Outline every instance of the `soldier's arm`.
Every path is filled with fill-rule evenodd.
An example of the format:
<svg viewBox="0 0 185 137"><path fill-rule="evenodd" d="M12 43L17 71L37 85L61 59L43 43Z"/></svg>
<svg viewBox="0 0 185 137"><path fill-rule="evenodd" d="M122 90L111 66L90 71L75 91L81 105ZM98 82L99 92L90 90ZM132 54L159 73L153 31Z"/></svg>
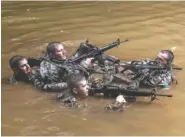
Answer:
<svg viewBox="0 0 185 137"><path fill-rule="evenodd" d="M44 91L60 91L64 90L68 88L67 83L65 82L56 83L46 84L40 80L39 79L35 79L33 85L34 83L34 86Z"/></svg>
<svg viewBox="0 0 185 137"><path fill-rule="evenodd" d="M68 87L66 82L52 83L48 84L43 81L39 75L31 75L29 78L33 85L37 88L44 91L61 91L68 88Z"/></svg>

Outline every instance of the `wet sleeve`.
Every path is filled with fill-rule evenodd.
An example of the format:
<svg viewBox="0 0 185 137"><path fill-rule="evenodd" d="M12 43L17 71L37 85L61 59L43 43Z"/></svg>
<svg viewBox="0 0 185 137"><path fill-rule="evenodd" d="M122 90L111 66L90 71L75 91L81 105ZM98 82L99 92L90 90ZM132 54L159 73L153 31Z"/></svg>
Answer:
<svg viewBox="0 0 185 137"><path fill-rule="evenodd" d="M46 84L40 80L39 79L35 79L33 85L34 83L34 86L44 91L61 91L66 89L67 87L68 89L67 83L65 82L56 83Z"/></svg>
<svg viewBox="0 0 185 137"><path fill-rule="evenodd" d="M44 82L41 78L37 77L30 77L30 79L34 86L39 89L45 91L61 91L67 88L68 88L68 87L66 82L53 83L47 84L49 83L44 83Z"/></svg>

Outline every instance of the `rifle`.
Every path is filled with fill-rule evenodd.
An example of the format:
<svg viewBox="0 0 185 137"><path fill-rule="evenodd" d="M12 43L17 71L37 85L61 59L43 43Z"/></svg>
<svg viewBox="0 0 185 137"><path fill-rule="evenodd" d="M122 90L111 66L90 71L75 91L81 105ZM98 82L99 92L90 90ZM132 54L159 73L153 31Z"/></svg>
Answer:
<svg viewBox="0 0 185 137"><path fill-rule="evenodd" d="M111 49L121 44L122 43L126 42L129 40L127 39L123 40L125 41L120 41L120 39L119 39L115 41L110 44L107 45L100 48L95 46L93 46L89 44L84 48L88 48L86 49L84 49L84 51L78 55L77 56L77 52L76 52L74 53L72 57L64 61L64 60L62 61L53 59L52 62L54 62L58 64L66 64L73 63L71 64L75 63L79 64L82 60L87 59L85 58L97 57L102 54L106 51ZM76 50L78 51L80 49ZM42 59L44 59L43 56Z"/></svg>
<svg viewBox="0 0 185 137"><path fill-rule="evenodd" d="M120 45L120 44L128 41L128 39L124 40L125 41L120 41L120 39L119 39L115 41L110 44L107 45L100 48L93 46L89 47L92 49L88 50L88 52L81 55L75 58L68 59L67 62L76 63L78 63L87 58L96 57L104 53L104 52L117 46Z"/></svg>
<svg viewBox="0 0 185 137"><path fill-rule="evenodd" d="M30 66L31 67L38 66L39 68L41 61L39 58L30 57L27 57L28 63Z"/></svg>
<svg viewBox="0 0 185 137"><path fill-rule="evenodd" d="M157 91L156 88L153 89L149 91L150 90L138 89L140 90L134 89L127 89L114 86L103 86L105 87L96 88L92 88L89 90L91 94L92 95L98 93L103 93L105 97L106 96L110 96L114 97L120 95L118 94L122 94L126 96L141 96L146 97L150 96L151 97L151 101L155 100L157 96L169 97L173 97L172 96L171 94L160 94L155 92Z"/></svg>
<svg viewBox="0 0 185 137"><path fill-rule="evenodd" d="M73 59L74 57L78 57L86 53L87 53L97 50L98 46L97 48L95 45L90 44L88 40L87 40L84 42L80 43L80 46L78 48L72 55ZM118 58L110 56L111 55L104 54L103 57L102 59L101 56L99 59L98 57L91 62L93 62L97 60L99 60L97 61L101 64L98 65L103 64L104 64L104 59L103 59L104 57L107 61L108 60L114 63L119 63L120 61Z"/></svg>
<svg viewBox="0 0 185 137"><path fill-rule="evenodd" d="M153 64L133 64L138 62L137 61L133 61L133 62L130 63L132 64L120 63L120 67L121 65L124 69L120 72L123 72L127 70L128 69L129 69L134 72L135 72L133 76L135 76L131 79L137 79L139 81L143 81L145 78L150 77L149 79L154 76L154 77L159 73L160 73L161 70L166 70L162 73L164 73L171 69L180 70L182 70L182 68L178 67L173 64L164 66L160 66L156 64L155 65L155 61ZM161 80L157 82L156 81L155 86L153 83L149 83L155 87L161 82Z"/></svg>
<svg viewBox="0 0 185 137"><path fill-rule="evenodd" d="M115 41L110 44L109 44L106 46L104 46L100 48L92 46L92 49L90 50L86 53L84 53L78 56L77 57L73 56L70 58L66 60L62 60L52 59L52 61L50 60L46 57L41 57L40 59L47 61L56 66L60 68L58 69L64 70L65 77L70 73L77 71L81 71L82 72L86 74L84 75L88 76L89 73L88 73L86 69L79 64L81 61L87 58L93 57L97 57L102 54L106 51L115 47L119 45L120 45L120 43L126 42L129 40L127 39L123 41L120 41L119 39Z"/></svg>
<svg viewBox="0 0 185 137"><path fill-rule="evenodd" d="M157 70L170 69L170 68L178 70L182 70L183 69L174 65L175 64L164 66L155 65L151 64L153 65L143 64L134 64L130 63L132 64L127 64L119 62L121 63L119 63L120 65L121 66L127 69L138 69L136 70L141 69L148 69Z"/></svg>

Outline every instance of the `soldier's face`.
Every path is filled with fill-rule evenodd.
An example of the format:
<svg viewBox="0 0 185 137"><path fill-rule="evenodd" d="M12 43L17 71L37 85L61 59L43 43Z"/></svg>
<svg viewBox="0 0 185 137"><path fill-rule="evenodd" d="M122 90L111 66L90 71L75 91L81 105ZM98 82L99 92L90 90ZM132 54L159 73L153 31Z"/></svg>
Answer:
<svg viewBox="0 0 185 137"><path fill-rule="evenodd" d="M163 53L160 52L157 56L156 61L161 65L166 65L167 64L168 56L167 54Z"/></svg>
<svg viewBox="0 0 185 137"><path fill-rule="evenodd" d="M19 70L21 73L26 74L30 72L31 70L30 65L29 65L27 60L25 59L21 59L23 60L19 61Z"/></svg>
<svg viewBox="0 0 185 137"><path fill-rule="evenodd" d="M76 87L76 92L78 96L78 97L82 98L86 98L88 96L89 88L88 83L87 85L87 81L88 80L84 79L83 80L79 82L77 89Z"/></svg>
<svg viewBox="0 0 185 137"><path fill-rule="evenodd" d="M61 44L55 48L54 55L56 59L66 59L66 52L63 46Z"/></svg>

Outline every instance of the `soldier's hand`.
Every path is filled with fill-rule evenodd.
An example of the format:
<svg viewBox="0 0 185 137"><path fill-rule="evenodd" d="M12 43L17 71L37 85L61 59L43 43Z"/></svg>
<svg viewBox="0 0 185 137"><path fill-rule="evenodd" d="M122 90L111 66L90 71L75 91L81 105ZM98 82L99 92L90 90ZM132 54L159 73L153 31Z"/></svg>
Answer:
<svg viewBox="0 0 185 137"><path fill-rule="evenodd" d="M92 66L92 62L91 61L95 58L88 58L84 60L80 63L83 67L88 68Z"/></svg>
<svg viewBox="0 0 185 137"><path fill-rule="evenodd" d="M120 65L116 65L116 71L117 73L122 72L125 68L124 67Z"/></svg>

